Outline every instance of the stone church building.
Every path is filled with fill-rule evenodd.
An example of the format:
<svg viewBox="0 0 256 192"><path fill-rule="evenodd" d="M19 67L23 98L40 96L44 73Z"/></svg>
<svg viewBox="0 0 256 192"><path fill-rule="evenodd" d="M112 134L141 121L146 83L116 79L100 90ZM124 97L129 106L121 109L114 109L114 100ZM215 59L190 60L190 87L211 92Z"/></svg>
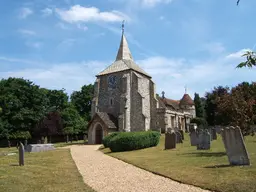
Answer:
<svg viewBox="0 0 256 192"><path fill-rule="evenodd" d="M181 100L177 101L165 98L164 94L160 98L155 92L155 86L151 76L138 66L134 61L128 46L123 29L120 45L115 62L110 65L96 76L96 80L94 86L94 96L92 102L92 107L91 112L92 118L88 125L88 144L101 144L103 137L112 132L122 132L156 130L164 133L169 128L179 127L181 129L186 130L188 124L195 115L195 109L193 101L188 94L185 94Z"/></svg>

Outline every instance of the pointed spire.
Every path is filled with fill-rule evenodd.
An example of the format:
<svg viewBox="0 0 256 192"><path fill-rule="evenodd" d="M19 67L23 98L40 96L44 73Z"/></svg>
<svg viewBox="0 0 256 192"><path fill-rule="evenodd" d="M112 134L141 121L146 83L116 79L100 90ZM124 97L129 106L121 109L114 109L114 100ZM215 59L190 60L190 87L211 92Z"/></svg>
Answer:
<svg viewBox="0 0 256 192"><path fill-rule="evenodd" d="M127 41L124 34L124 22L123 20L122 27L122 35L120 44L118 52L116 57L116 61L121 60L133 60L131 53L129 49Z"/></svg>

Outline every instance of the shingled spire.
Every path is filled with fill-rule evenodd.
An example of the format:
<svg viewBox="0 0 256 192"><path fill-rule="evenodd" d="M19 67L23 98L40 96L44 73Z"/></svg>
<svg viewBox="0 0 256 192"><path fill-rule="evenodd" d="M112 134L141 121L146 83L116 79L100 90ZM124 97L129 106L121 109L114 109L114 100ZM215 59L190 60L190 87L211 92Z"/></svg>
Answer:
<svg viewBox="0 0 256 192"><path fill-rule="evenodd" d="M133 60L130 50L128 46L128 44L126 38L124 34L124 22L123 20L122 27L122 35L120 44L118 52L116 57L116 61L123 60Z"/></svg>

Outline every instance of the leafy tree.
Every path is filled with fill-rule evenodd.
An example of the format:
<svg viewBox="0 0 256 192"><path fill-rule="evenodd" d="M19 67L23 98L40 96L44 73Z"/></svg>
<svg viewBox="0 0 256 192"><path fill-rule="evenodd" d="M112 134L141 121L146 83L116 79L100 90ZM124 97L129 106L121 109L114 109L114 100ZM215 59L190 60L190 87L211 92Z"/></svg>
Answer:
<svg viewBox="0 0 256 192"><path fill-rule="evenodd" d="M62 110L67 106L68 102L68 97L67 93L63 92L66 90L63 89L61 90L46 90L47 97L49 100L49 104L48 102L49 107L52 107L52 110L55 111L59 110L60 111Z"/></svg>
<svg viewBox="0 0 256 192"><path fill-rule="evenodd" d="M231 92L221 97L217 104L218 104L217 111L217 115L221 117L222 117L221 122L222 125L228 125L239 126L241 129L244 135L246 135L250 133L250 125L255 124L256 124L256 83L248 84L250 83L244 82L231 89Z"/></svg>
<svg viewBox="0 0 256 192"><path fill-rule="evenodd" d="M194 100L196 113L196 117L198 117L203 118L204 116L204 110L203 105L201 99L202 98L200 98L198 93L195 93Z"/></svg>
<svg viewBox="0 0 256 192"><path fill-rule="evenodd" d="M95 87L91 84L82 86L81 91L74 91L71 95L71 102L75 107L81 116L87 121L89 121L90 120L91 104L93 96L94 88Z"/></svg>
<svg viewBox="0 0 256 192"><path fill-rule="evenodd" d="M21 78L10 78L6 79L2 79L0 82L0 105L2 109L1 119L2 123L2 137L4 134L7 138L7 134L14 133L14 132L19 133L28 131L31 133L36 125L39 121L44 115L45 109L47 102L46 96L39 87L32 82L28 80Z"/></svg>
<svg viewBox="0 0 256 192"><path fill-rule="evenodd" d="M76 109L73 104L69 103L67 107L61 112L61 115L63 123L63 135L64 133L67 137L67 142L68 140L68 135L76 135L80 133L85 133L86 127L87 124L85 120L81 117Z"/></svg>
<svg viewBox="0 0 256 192"><path fill-rule="evenodd" d="M228 87L224 87L220 86L218 87L214 87L214 90L211 92L207 92L205 98L206 96L205 105L205 112L206 118L208 125L212 126L215 125L219 124L221 120L220 121L220 116L218 116L216 115L217 107L217 103L221 96L228 94L229 89Z"/></svg>

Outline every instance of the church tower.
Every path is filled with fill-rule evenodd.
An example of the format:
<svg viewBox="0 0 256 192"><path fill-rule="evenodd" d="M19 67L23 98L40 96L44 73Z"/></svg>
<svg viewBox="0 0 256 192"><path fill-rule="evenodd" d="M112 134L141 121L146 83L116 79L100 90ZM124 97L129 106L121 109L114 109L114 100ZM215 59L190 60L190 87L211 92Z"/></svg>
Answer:
<svg viewBox="0 0 256 192"><path fill-rule="evenodd" d="M97 144L101 143L104 136L111 132L124 131L122 132L139 131L156 130L156 104L157 102L155 92L155 86L149 74L148 74L135 63L129 48L124 32L124 25L122 25L122 32L121 41L115 61L104 70L97 75L94 87L94 95L92 103L92 109L91 111L92 119L89 123L88 136L88 142L91 144Z"/></svg>

